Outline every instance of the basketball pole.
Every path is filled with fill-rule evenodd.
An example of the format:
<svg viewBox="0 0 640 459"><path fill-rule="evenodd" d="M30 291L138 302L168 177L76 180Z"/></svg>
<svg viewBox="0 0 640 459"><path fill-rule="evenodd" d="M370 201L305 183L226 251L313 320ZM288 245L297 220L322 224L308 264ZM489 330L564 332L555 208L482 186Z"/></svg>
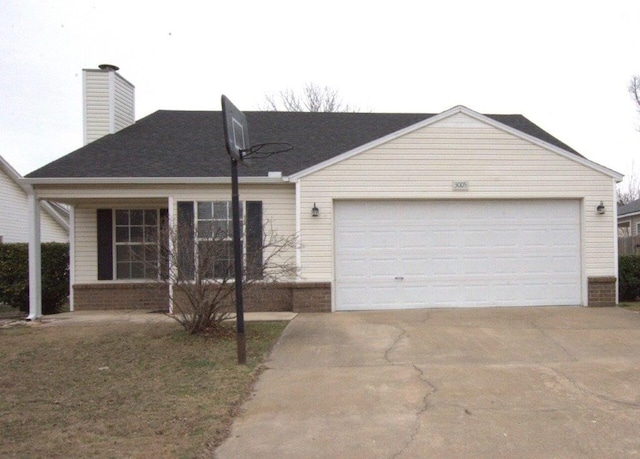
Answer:
<svg viewBox="0 0 640 459"><path fill-rule="evenodd" d="M246 343L244 321L243 292L242 247L240 221L239 188L238 185L238 159L231 157L232 187L232 206L234 257L234 265L235 285L236 307L237 337L237 350L238 364L242 365L246 364Z"/></svg>

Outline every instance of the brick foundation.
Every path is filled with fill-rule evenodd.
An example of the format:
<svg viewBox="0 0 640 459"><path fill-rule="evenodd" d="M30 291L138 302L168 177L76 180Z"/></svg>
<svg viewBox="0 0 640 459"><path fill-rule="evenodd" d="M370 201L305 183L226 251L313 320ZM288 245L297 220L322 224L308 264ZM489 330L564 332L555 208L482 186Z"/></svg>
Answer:
<svg viewBox="0 0 640 459"><path fill-rule="evenodd" d="M77 284L73 286L74 296L74 310L133 310L137 309L154 310L168 310L168 287L162 284L140 283L101 283L97 284Z"/></svg>
<svg viewBox="0 0 640 459"><path fill-rule="evenodd" d="M74 285L74 310L112 310L137 309L168 310L168 286L163 284L145 283L110 283L78 284ZM331 312L331 283L300 283L256 284L247 285L243 290L244 310L248 312L292 311L297 312Z"/></svg>
<svg viewBox="0 0 640 459"><path fill-rule="evenodd" d="M590 277L588 280L588 306L592 307L615 306L616 302L616 295L617 281L616 277Z"/></svg>
<svg viewBox="0 0 640 459"><path fill-rule="evenodd" d="M301 283L293 284L292 289L292 310L295 312L331 312L331 283L315 282L317 283Z"/></svg>

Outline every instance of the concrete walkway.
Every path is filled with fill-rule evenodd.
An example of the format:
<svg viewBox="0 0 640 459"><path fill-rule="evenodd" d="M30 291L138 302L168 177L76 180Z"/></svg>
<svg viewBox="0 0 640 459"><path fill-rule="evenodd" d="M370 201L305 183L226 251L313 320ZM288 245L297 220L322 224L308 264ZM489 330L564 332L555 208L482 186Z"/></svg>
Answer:
<svg viewBox="0 0 640 459"><path fill-rule="evenodd" d="M37 326L64 325L118 322L143 323L172 322L175 320L162 312L146 310L107 310L105 311L83 311L69 312L57 314L47 315L38 320L31 322L30 325ZM297 313L289 312L255 312L244 314L245 321L289 321L296 317ZM235 319L235 313L230 317Z"/></svg>
<svg viewBox="0 0 640 459"><path fill-rule="evenodd" d="M558 308L512 308L316 314L302 314L290 323L272 353L251 397L234 423L230 436L216 451L215 458L328 458L595 457L640 457L640 314L616 308Z"/></svg>

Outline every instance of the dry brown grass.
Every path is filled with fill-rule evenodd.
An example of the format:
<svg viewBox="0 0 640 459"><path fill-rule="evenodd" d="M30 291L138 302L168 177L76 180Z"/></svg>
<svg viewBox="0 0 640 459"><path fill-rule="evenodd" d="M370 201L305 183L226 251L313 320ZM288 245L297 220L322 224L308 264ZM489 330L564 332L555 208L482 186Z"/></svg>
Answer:
<svg viewBox="0 0 640 459"><path fill-rule="evenodd" d="M111 323L102 325L16 326L0 330L0 457L45 457L49 458L88 457L199 457L207 455L226 437L232 418L240 403L246 398L259 371L261 361L284 329L285 323L247 323L247 366L237 366L235 338L207 338L187 335L177 323L140 324Z"/></svg>
<svg viewBox="0 0 640 459"><path fill-rule="evenodd" d="M632 311L640 312L640 302L623 302L625 303L620 303L619 306Z"/></svg>

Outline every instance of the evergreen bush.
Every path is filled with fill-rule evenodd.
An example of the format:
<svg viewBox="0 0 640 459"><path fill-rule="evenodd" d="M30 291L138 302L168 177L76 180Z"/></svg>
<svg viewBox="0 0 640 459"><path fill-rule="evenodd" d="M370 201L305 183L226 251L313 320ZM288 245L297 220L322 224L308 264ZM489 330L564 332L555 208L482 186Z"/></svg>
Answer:
<svg viewBox="0 0 640 459"><path fill-rule="evenodd" d="M69 243L43 243L41 247L42 287L42 314L50 314L59 312L67 301L69 294ZM0 302L7 304L24 312L29 312L28 257L28 244L22 243L11 243L9 244L0 244Z"/></svg>

